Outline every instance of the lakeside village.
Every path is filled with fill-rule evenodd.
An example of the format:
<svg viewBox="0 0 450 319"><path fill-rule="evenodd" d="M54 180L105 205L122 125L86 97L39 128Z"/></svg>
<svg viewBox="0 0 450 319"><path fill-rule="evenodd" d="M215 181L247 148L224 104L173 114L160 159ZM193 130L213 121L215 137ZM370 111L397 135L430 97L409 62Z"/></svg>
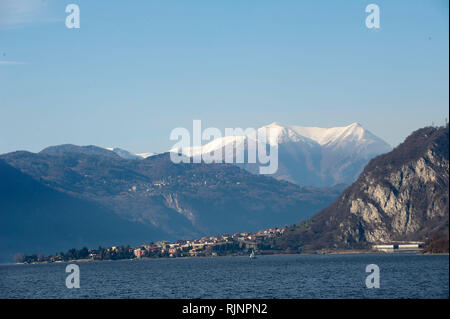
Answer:
<svg viewBox="0 0 450 319"><path fill-rule="evenodd" d="M17 263L42 263L63 262L77 260L113 260L126 259L159 258L194 257L208 257L232 255L248 255L257 251L267 249L266 245L267 239L274 239L280 236L286 231L287 227L281 228L271 228L267 230L261 230L255 233L236 233L232 235L224 234L219 236L205 237L195 240L178 240L174 242L164 241L160 241L155 243L143 244L135 248L128 246L114 246L106 248L90 249L85 247L78 250L73 248L65 253L62 252L51 256L44 256L43 254L25 255L18 254L14 257Z"/></svg>

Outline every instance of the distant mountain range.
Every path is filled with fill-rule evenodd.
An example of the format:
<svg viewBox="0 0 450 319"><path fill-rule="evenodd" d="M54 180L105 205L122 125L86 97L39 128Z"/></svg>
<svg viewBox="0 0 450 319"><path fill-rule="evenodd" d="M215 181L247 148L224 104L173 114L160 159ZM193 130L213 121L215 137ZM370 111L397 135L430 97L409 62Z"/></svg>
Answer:
<svg viewBox="0 0 450 319"><path fill-rule="evenodd" d="M308 220L290 228L278 242L276 246L302 251L325 249L361 248L378 243L391 243L396 241L415 240L422 241L426 238L438 235L446 237L448 247L449 216L449 125L440 128L428 127L415 131L401 144L392 151L371 160L357 180L343 192L335 202Z"/></svg>
<svg viewBox="0 0 450 319"><path fill-rule="evenodd" d="M251 174L256 168L250 165L216 164L175 164L170 159L170 153L158 154L134 154L119 148L107 149L95 146L62 145L49 147L38 153L21 151L0 155L0 260L11 257L14 252L33 252L52 253L72 247L135 243L165 239L187 239L224 233L249 232L301 222L287 231L274 246L302 251L326 248L336 249L366 247L371 244L399 240L421 240L434 233L448 232L448 128L426 128L416 131L400 145L389 153L390 146L357 124L329 129L278 125L274 123L268 126L274 132L268 142L277 141L279 147L280 171L273 176ZM191 148L185 156L198 156L231 142L244 143L257 135L217 139L199 149ZM337 183L342 181L351 182L369 160L362 173L350 187ZM300 184L335 185L322 187L300 186L285 180L292 180Z"/></svg>
<svg viewBox="0 0 450 319"><path fill-rule="evenodd" d="M4 175L15 173L18 177L0 178L0 187L8 191L2 194L0 222L5 231L3 241L8 244L9 250L23 252L24 242L28 243L24 251L45 251L57 249L64 244L66 248L92 242L91 238L99 238L98 244L107 242L111 244L164 239L186 239L218 234L251 231L289 224L299 219L306 218L335 200L343 189L342 185L325 188L303 187L262 175L255 175L230 164L173 164L168 153L153 156L140 160L122 158L116 152L94 146L61 145L47 148L38 153L20 151L2 155ZM17 179L23 179L41 191L33 193L28 186L15 185ZM33 227L41 232L29 231ZM40 192L49 195L39 196ZM132 236L134 227L136 236ZM60 218L65 222L58 222Z"/></svg>
<svg viewBox="0 0 450 319"><path fill-rule="evenodd" d="M273 123L257 130L266 129L270 134L267 141L271 144L278 145L278 170L273 176L278 179L285 180L304 186L330 186L338 184L349 184L353 182L371 158L391 150L390 145L366 130L360 125L356 123L343 127L326 128L283 125L277 123ZM248 150L249 140L258 140L258 132L241 137L226 137L212 141L201 148L191 148L186 151L186 155L195 157L203 153L210 153L219 148L223 148L230 143L235 143L234 151L237 157L237 149ZM238 164L252 173L259 173L259 164L246 164ZM244 143L241 148L236 146Z"/></svg>
<svg viewBox="0 0 450 319"><path fill-rule="evenodd" d="M373 157L388 152L392 149L390 145L364 128L359 123L353 123L347 126L328 128L296 126L274 123L258 128L255 133L239 136L227 136L216 139L200 147L193 147L182 150L185 156L192 157L200 157L204 154L210 154L220 149L224 157L227 145L233 144L231 158L237 158L243 149L243 156L247 158L249 143L258 141L258 132L264 129L270 132L268 143L278 145L278 171L272 176L278 179L292 182L304 186L313 186L317 187L330 186L338 184L349 184L356 180L364 167ZM134 154L119 148L107 148L121 157L127 159L141 159L156 155L155 153L148 153ZM252 164L246 163L237 165L255 174L259 173L259 163ZM171 148L172 153L179 151Z"/></svg>

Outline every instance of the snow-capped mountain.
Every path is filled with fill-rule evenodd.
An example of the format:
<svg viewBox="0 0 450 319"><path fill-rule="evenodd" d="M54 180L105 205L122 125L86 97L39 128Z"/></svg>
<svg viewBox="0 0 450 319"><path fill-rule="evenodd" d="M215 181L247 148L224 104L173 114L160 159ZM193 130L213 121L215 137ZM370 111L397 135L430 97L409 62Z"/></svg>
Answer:
<svg viewBox="0 0 450 319"><path fill-rule="evenodd" d="M134 154L126 150L119 148L114 148L110 147L112 148L106 148L106 149L115 153L121 157L121 158L128 159L140 159L141 157L136 154Z"/></svg>
<svg viewBox="0 0 450 319"><path fill-rule="evenodd" d="M144 159L151 156L157 155L157 153L142 153L134 154L126 150L119 148L115 148L109 147L111 148L106 148L106 149L115 153L121 157L125 159Z"/></svg>
<svg viewBox="0 0 450 319"><path fill-rule="evenodd" d="M354 182L366 164L374 157L380 154L388 152L392 149L390 145L364 128L359 123L353 123L347 126L327 128L285 125L274 122L259 129L240 136L227 136L215 139L204 145L182 149L182 153L189 157L201 157L205 154L211 154L220 149L224 158L231 158L236 163L236 158L245 158L245 164L235 164L257 175L261 165L257 163L248 163L248 148L255 145L259 142L259 134L265 129L267 142L271 145L276 145L278 150L278 171L272 175L278 179L290 181L305 186L330 186L343 183L348 184ZM106 148L121 157L128 159L143 159L157 154L154 153L144 153L134 154L119 148ZM179 152L180 150L172 149L168 152Z"/></svg>
<svg viewBox="0 0 450 319"><path fill-rule="evenodd" d="M211 154L222 147L223 156L230 156L235 159L242 152L247 153L248 147L258 140L258 132L265 129L267 133L267 140L270 145L278 145L278 171L272 175L278 179L287 180L301 185L316 186L328 186L343 183L347 184L354 181L370 159L380 154L391 151L390 145L364 128L359 123L353 123L347 126L328 128L296 126L279 124L274 122L249 134L241 136L228 136L216 139L200 147L187 148L182 151L186 156L197 157L207 153ZM258 173L259 164L247 164L238 165L254 173ZM231 143L232 147L226 148Z"/></svg>
<svg viewBox="0 0 450 319"><path fill-rule="evenodd" d="M145 159L152 156L157 155L157 153L137 153L138 154L135 154L141 158Z"/></svg>

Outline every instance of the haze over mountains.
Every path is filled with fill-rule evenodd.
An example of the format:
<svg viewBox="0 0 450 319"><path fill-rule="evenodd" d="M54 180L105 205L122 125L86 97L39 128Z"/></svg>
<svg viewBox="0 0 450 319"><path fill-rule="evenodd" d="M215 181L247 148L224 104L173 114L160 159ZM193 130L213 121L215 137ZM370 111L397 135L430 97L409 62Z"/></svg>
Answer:
<svg viewBox="0 0 450 319"><path fill-rule="evenodd" d="M97 215L103 216L103 225L112 225L108 232L99 226L95 232L102 243L109 240L110 245L131 243L139 240L144 241L184 239L197 238L206 235L251 231L289 224L301 218L306 218L335 200L342 190L341 186L326 188L303 187L262 175L255 175L230 164L173 164L168 153L149 157L141 160L121 158L116 152L93 146L62 145L47 148L39 153L15 152L0 156L5 162L3 174L14 171L43 188L55 192L45 197L37 196L27 199L27 188L13 187L15 178L0 178L1 189L9 189L0 202L1 222L5 229L29 229L29 224L39 229L49 229L53 214L57 220L64 215L67 221L76 218L77 207L84 206L71 204L80 201L90 208L83 208L81 214L98 209L92 220L82 219L89 224L90 231L99 223ZM14 242L14 232L8 232L4 242L22 244L17 246L10 245L10 250L15 247L15 252L47 252L54 253L59 245L55 245L54 234L39 233L38 239L19 231L26 239ZM72 246L87 242L92 234L80 231ZM56 223L60 228L57 233L74 233L73 224ZM140 230L147 229L148 237L143 240L142 231L136 231L136 237L128 235L134 227ZM63 196L68 199L66 207L58 198ZM116 230L120 230L115 239L108 235ZM15 208L10 198L19 198ZM125 229L121 229L117 220L123 220ZM62 205L48 206L54 202ZM24 250L23 242L29 243ZM40 219L40 212L46 217ZM50 196L56 196L53 201Z"/></svg>
<svg viewBox="0 0 450 319"><path fill-rule="evenodd" d="M304 220L300 225L292 228L276 245L300 250L355 248L364 247L371 243L398 240L422 240L434 232L448 230L448 128L425 128L415 132L393 151L374 157L391 147L357 124L331 129L285 126L274 123L269 126L273 133L269 142L278 141L281 171L273 177L250 173L255 167L229 164L175 164L170 159L170 153L137 155L118 148L107 149L95 146L62 145L49 147L38 153L21 151L0 155L0 204L2 259L10 258L13 252L34 252L53 253L57 250L83 245L123 244L157 240L187 239L224 233L251 232L272 227L280 227ZM228 137L210 142L200 149L191 149L188 155L195 156L232 142L243 143L256 135ZM366 161L370 161L358 179L341 194L345 186L340 181L352 181ZM286 181L295 178L311 185L316 178L323 187L302 186Z"/></svg>
<svg viewBox="0 0 450 319"><path fill-rule="evenodd" d="M107 245L127 243L138 244L150 238L163 239L167 235L153 226L127 220L108 209L91 201L81 199L49 187L14 168L0 159L0 262L11 262L14 253L52 253L65 251L70 247L97 247L101 245Z"/></svg>

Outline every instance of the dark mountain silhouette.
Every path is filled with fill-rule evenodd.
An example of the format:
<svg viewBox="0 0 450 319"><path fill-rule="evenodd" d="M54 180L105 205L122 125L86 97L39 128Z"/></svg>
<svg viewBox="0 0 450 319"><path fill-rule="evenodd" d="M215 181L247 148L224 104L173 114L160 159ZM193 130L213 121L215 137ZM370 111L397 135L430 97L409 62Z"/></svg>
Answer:
<svg viewBox="0 0 450 319"><path fill-rule="evenodd" d="M405 240L421 240L442 234L448 239L449 193L449 125L440 128L428 127L415 131L401 144L389 153L377 157L371 160L355 183L348 187L335 202L315 215L310 219L290 228L276 244L278 247L303 251L328 248L337 249L366 247L375 243L388 243Z"/></svg>
<svg viewBox="0 0 450 319"><path fill-rule="evenodd" d="M72 247L98 247L98 245L128 244L137 244L150 238L154 239L163 238L163 234L152 226L128 221L122 218L108 209L97 204L62 193L42 184L0 160L0 262L12 262L14 253L42 253L46 254L64 251Z"/></svg>

